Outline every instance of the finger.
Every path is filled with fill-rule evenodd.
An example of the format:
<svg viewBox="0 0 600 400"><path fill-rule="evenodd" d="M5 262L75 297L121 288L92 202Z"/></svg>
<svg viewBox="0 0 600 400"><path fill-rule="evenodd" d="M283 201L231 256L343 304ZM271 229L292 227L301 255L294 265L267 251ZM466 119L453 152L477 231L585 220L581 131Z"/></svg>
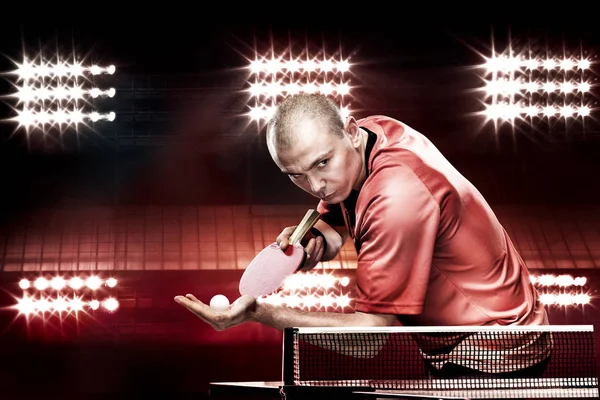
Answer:
<svg viewBox="0 0 600 400"><path fill-rule="evenodd" d="M282 250L286 250L289 244L289 242L288 238L283 238L279 240L278 243L281 249Z"/></svg>
<svg viewBox="0 0 600 400"><path fill-rule="evenodd" d="M190 294L186 294L186 298L187 298L195 302L200 302L194 295Z"/></svg>
<svg viewBox="0 0 600 400"><path fill-rule="evenodd" d="M192 300L189 296L193 297L194 296L188 295L184 296L177 296L175 297L175 301L179 304L187 308L191 311L195 312L197 308L199 311L202 307L199 305L203 303L199 301L195 298L195 296Z"/></svg>
<svg viewBox="0 0 600 400"><path fill-rule="evenodd" d="M319 251L323 248L322 243L322 238L318 237L314 239L312 239L313 241L312 245L310 249L310 258L311 262L318 262L319 260L318 255L319 257Z"/></svg>
<svg viewBox="0 0 600 400"><path fill-rule="evenodd" d="M297 226L293 226L291 227L286 227L280 234L276 239L276 241L283 251L284 250L285 250L289 244L289 238L293 232L296 227Z"/></svg>
<svg viewBox="0 0 600 400"><path fill-rule="evenodd" d="M316 246L316 241L313 237L312 239L310 239L305 248L306 253L310 255L311 253L312 255L314 251Z"/></svg>
<svg viewBox="0 0 600 400"><path fill-rule="evenodd" d="M315 239L315 245L313 251L309 254L307 254L307 258L302 268L302 271L309 271L315 267L317 263L321 260L324 251L324 247L322 244L322 238L319 237Z"/></svg>
<svg viewBox="0 0 600 400"><path fill-rule="evenodd" d="M192 295L189 294L185 296L176 296L175 301L186 308L193 313L205 321L212 324L214 317L214 313L210 307L198 300Z"/></svg>
<svg viewBox="0 0 600 400"><path fill-rule="evenodd" d="M323 240L322 238L318 238L317 245L317 249L315 259L314 257L315 262L319 262L322 259L324 252L325 247L323 245Z"/></svg>

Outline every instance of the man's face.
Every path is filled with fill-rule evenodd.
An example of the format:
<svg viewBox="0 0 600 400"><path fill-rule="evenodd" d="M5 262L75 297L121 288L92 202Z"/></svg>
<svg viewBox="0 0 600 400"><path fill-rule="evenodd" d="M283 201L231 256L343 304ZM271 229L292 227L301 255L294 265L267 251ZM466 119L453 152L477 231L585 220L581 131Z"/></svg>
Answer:
<svg viewBox="0 0 600 400"><path fill-rule="evenodd" d="M294 184L316 197L332 204L339 203L348 197L360 174L362 166L359 142L347 133L341 138L328 131L328 126L315 120L304 118L295 128L293 133L297 138L296 143L286 150L274 147L268 148L275 162L282 171L288 175Z"/></svg>

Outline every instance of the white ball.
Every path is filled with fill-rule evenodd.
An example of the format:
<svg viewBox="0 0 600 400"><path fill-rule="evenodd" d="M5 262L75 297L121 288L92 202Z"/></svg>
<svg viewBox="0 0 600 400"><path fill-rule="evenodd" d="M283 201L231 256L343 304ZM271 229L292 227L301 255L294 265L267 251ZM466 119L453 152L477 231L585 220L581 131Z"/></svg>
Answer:
<svg viewBox="0 0 600 400"><path fill-rule="evenodd" d="M227 297L219 294L220 295L216 295L211 299L210 303L210 307L213 311L218 312L222 312L226 311L229 307L230 303Z"/></svg>

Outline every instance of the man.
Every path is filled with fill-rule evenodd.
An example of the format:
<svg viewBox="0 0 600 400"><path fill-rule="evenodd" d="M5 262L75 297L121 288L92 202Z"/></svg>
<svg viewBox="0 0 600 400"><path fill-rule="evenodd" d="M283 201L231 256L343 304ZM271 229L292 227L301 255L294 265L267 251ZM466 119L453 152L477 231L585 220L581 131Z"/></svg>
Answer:
<svg viewBox="0 0 600 400"><path fill-rule="evenodd" d="M306 246L308 258L304 268L309 270L318 263L335 257L348 237L352 237L358 256L355 312L350 314L301 311L259 302L248 296L238 298L225 313L217 314L193 296L178 296L174 299L219 331L249 321L254 321L282 330L286 327L319 326L387 326L396 324L428 326L473 325L477 326L532 325L548 324L547 315L530 280L527 268L504 229L485 200L475 187L453 167L426 137L401 122L385 116L372 116L357 121L351 116L344 121L336 104L325 95L301 94L288 97L279 105L267 128L268 149L276 165L298 186L319 199L318 210L322 216ZM548 335L538 335L520 338L532 355L529 363L517 365L511 360L490 371L484 360L468 360L462 366L485 372L508 372L538 364L549 356L552 341ZM428 349L428 337L418 337L422 350L436 370L441 370L453 356L451 351L440 355L438 349ZM287 227L276 239L284 250L294 227ZM455 349L470 342L463 336L454 339L451 347Z"/></svg>

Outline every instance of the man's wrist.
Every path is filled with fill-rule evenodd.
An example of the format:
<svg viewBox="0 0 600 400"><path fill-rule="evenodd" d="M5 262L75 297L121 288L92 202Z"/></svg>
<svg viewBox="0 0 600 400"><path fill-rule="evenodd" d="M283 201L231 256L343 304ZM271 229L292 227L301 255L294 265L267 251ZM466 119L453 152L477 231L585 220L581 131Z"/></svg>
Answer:
<svg viewBox="0 0 600 400"><path fill-rule="evenodd" d="M266 305L268 309L268 304L264 303L257 299L253 310L250 314L249 318L250 322L257 322L261 323L263 320L265 313L265 307Z"/></svg>

